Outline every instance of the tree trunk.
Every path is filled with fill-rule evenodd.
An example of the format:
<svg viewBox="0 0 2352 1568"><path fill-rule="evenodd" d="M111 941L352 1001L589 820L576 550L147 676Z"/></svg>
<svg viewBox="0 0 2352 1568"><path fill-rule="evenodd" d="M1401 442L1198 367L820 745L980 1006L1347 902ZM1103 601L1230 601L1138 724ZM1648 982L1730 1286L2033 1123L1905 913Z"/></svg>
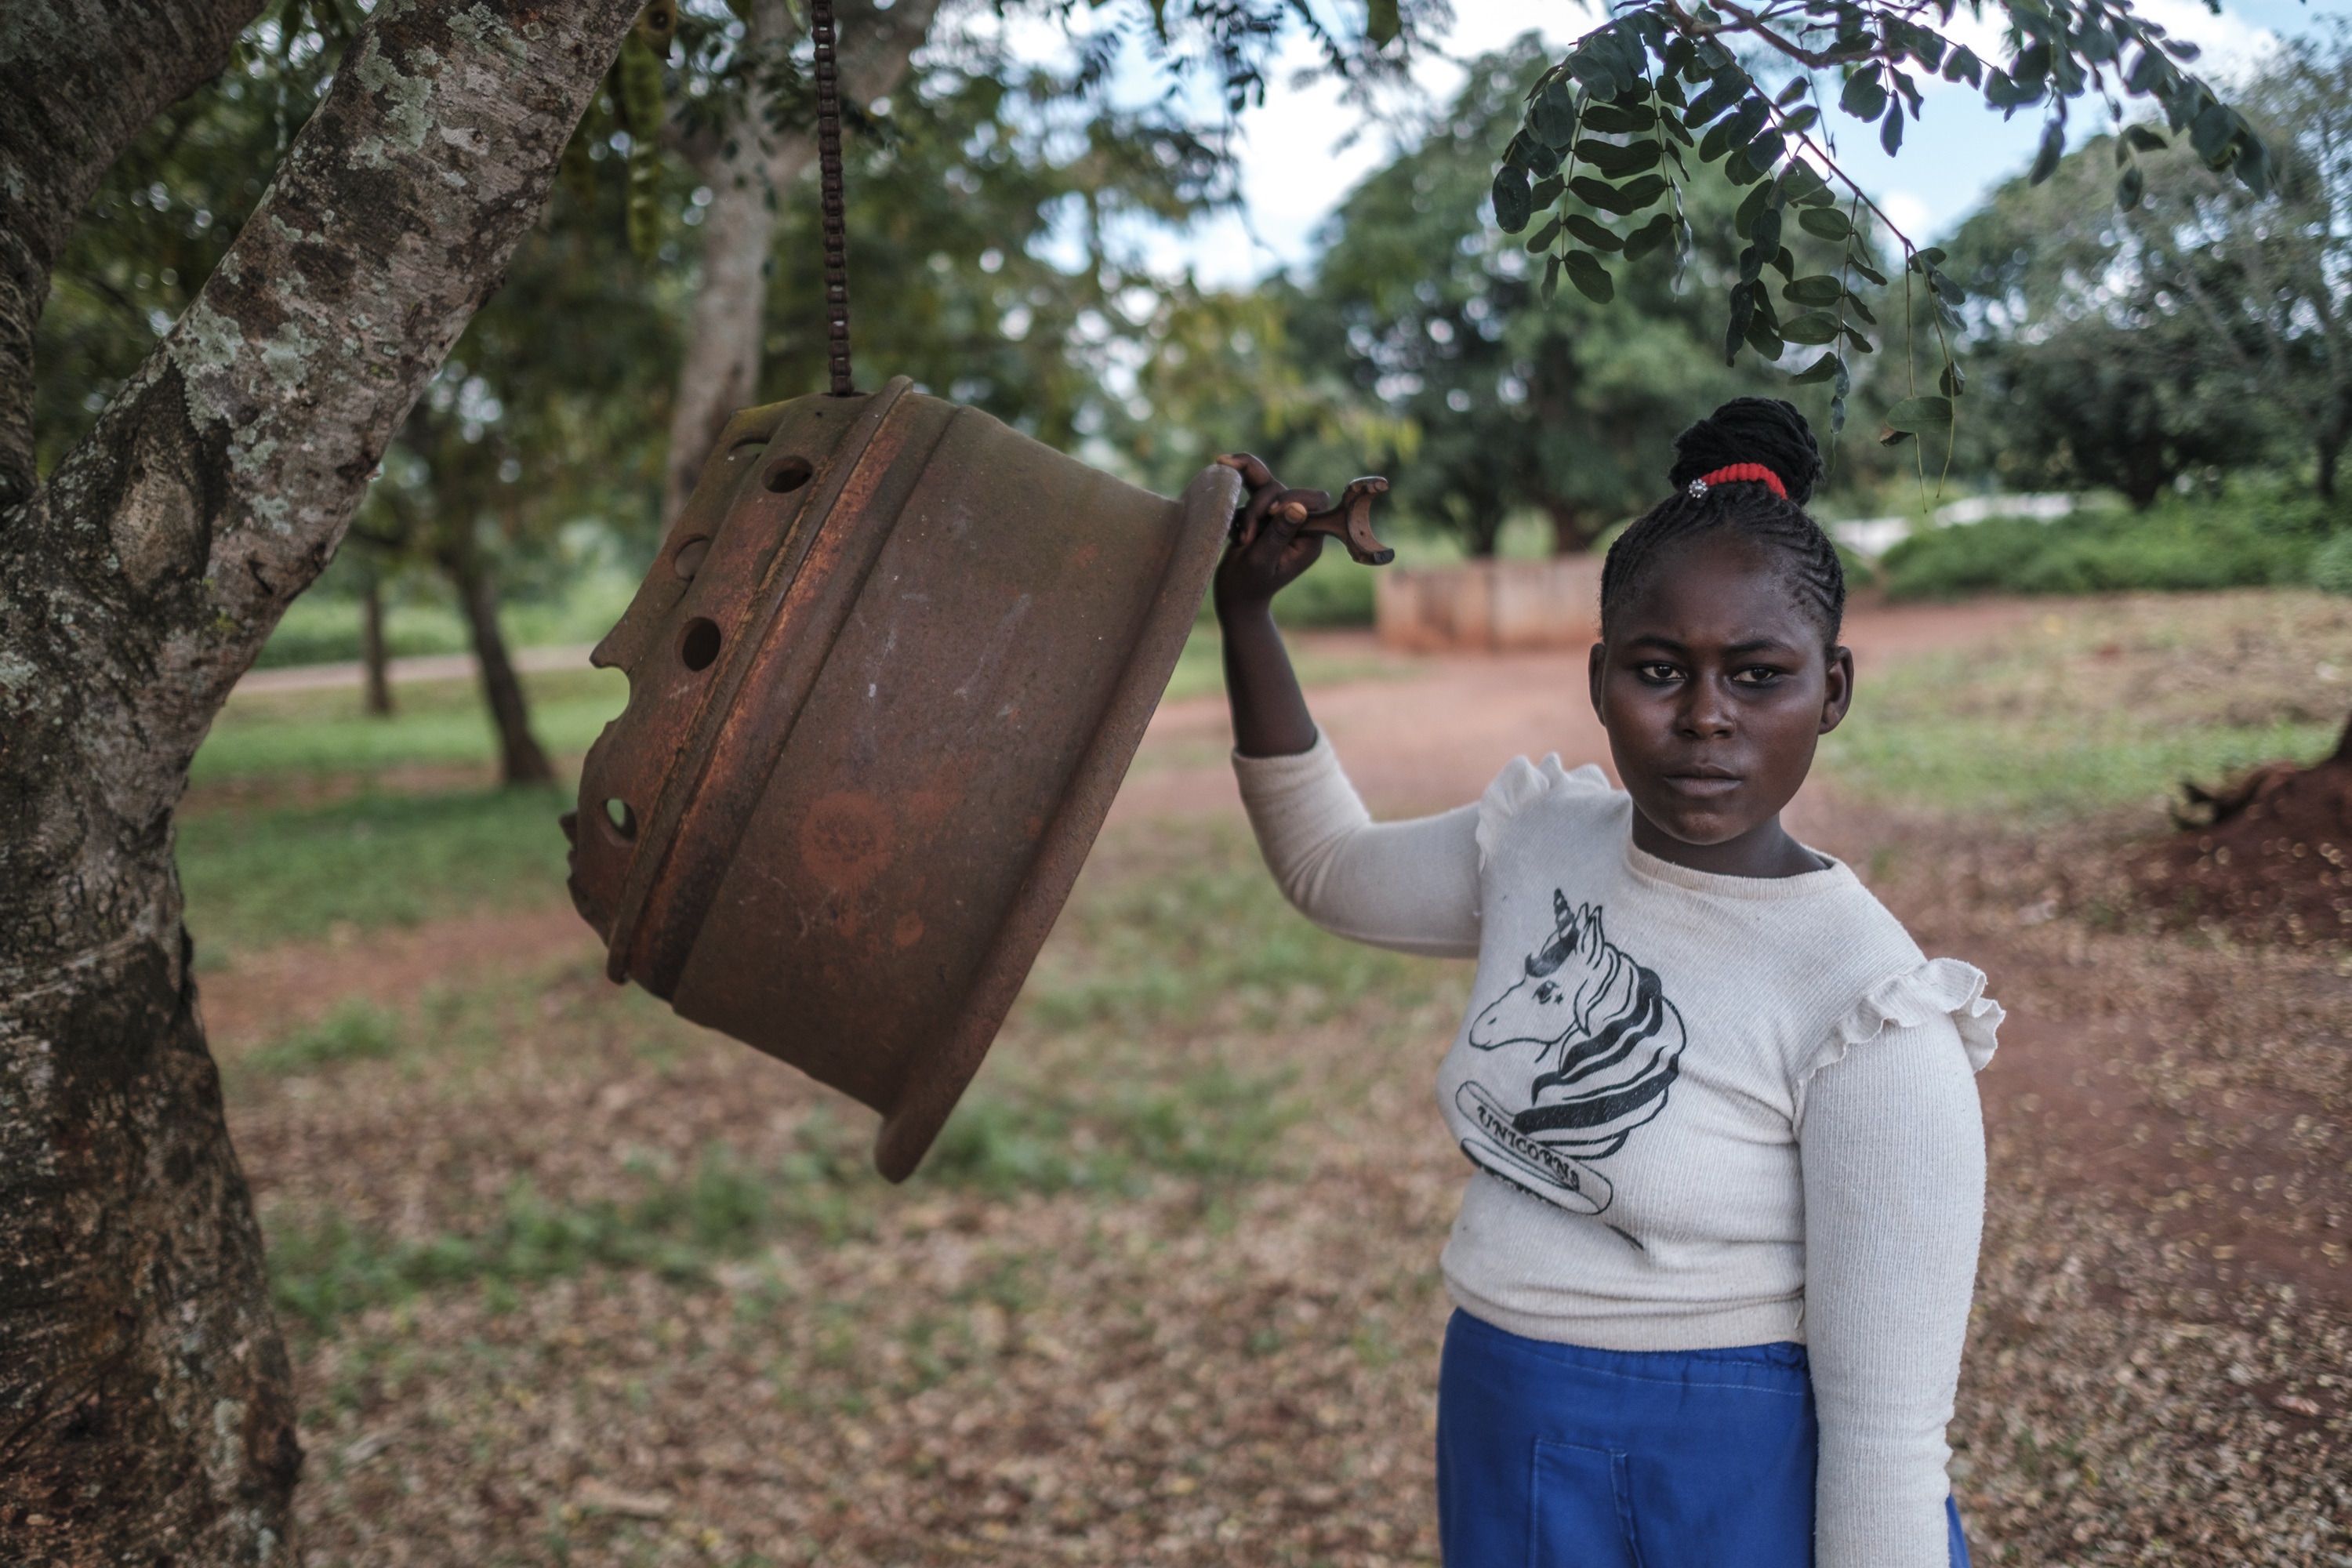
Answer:
<svg viewBox="0 0 2352 1568"><path fill-rule="evenodd" d="M469 541L449 552L444 563L465 615L476 656L484 700L499 742L501 784L509 786L547 784L555 776L548 758L531 732L526 700L499 626L495 579L489 564Z"/></svg>
<svg viewBox="0 0 2352 1568"><path fill-rule="evenodd" d="M764 313L772 255L775 205L816 156L813 134L776 132L765 124L771 107L766 94L755 89L746 93L744 118L729 125L699 163L712 198L704 214L704 260L673 402L662 511L664 529L680 513L722 427L733 413L754 400L765 334ZM852 99L866 102L895 89L927 34L939 0L899 0L885 11L867 0L850 0L837 8L843 89ZM798 33L784 0L753 0L749 44L784 48Z"/></svg>
<svg viewBox="0 0 2352 1568"><path fill-rule="evenodd" d="M380 576L372 569L366 576L362 601L362 636L364 675L364 712L373 717L388 717L394 710L388 679L388 659L384 638L383 599Z"/></svg>
<svg viewBox="0 0 2352 1568"><path fill-rule="evenodd" d="M1544 505L1553 527L1555 555L1565 555L1581 552L1590 549L1595 531L1589 527L1591 513L1588 509L1576 502L1548 499Z"/></svg>
<svg viewBox="0 0 2352 1568"><path fill-rule="evenodd" d="M173 815L196 745L281 615L330 559L387 443L541 207L562 149L637 10L637 0L485 0L378 6L215 276L44 486L29 484L27 345L50 264L99 175L152 114L215 73L254 5L164 0L9 0L0 33L0 1562L278 1565L295 1561L289 1500L301 1459L289 1365L270 1312L260 1229L227 1132L200 1016L173 859Z"/></svg>

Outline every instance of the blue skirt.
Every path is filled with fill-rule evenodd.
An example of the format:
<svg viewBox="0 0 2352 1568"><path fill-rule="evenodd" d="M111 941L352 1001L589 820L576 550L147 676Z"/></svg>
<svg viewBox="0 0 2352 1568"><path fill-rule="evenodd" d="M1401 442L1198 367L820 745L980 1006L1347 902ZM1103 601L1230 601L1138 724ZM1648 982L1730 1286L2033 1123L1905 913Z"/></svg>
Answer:
<svg viewBox="0 0 2352 1568"><path fill-rule="evenodd" d="M1813 1555L1818 1426L1805 1348L1792 1343L1673 1352L1618 1352L1528 1340L1457 1310L1449 1324L1441 1368L1437 1463L1442 1554L1448 1568L1811 1568ZM1955 1506L1947 1500L1951 1568L1968 1568L1969 1553Z"/></svg>

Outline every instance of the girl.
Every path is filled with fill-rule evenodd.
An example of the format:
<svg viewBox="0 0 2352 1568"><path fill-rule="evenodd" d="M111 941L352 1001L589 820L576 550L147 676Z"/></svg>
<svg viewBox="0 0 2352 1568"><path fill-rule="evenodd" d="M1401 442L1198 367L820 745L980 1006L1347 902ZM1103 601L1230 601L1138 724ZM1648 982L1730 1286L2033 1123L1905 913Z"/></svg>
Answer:
<svg viewBox="0 0 2352 1568"><path fill-rule="evenodd" d="M1589 686L1622 788L1595 766L1512 761L1476 803L1431 818L1374 825L1309 716L1268 608L1320 550L1289 519L1328 504L1243 458L1256 537L1228 553L1215 582L1242 791L1265 858L1291 902L1336 934L1410 952L1478 958L1470 1007L1439 1072L1439 1108L1472 1169L1441 1267L1455 1308L1442 1355L1437 1447L1441 1539L1448 1568L1939 1568L1969 1560L1944 1468L1981 1219L1985 1154L1973 1075L1990 1058L2000 1014L1974 967L1927 958L1846 866L1791 838L1779 818L1853 694L1853 657L1838 643L1845 586L1835 549L1802 507L1822 468L1811 429L1789 403L1742 397L1679 436L1670 495L1633 523L1607 556Z"/></svg>

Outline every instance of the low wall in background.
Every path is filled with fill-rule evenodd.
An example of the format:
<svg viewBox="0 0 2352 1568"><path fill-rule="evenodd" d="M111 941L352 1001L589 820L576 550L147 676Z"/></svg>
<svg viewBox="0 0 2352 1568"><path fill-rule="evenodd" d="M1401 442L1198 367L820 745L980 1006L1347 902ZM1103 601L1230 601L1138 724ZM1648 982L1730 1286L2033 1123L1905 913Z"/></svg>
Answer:
<svg viewBox="0 0 2352 1568"><path fill-rule="evenodd" d="M1487 560L1439 568L1391 568L1376 574L1376 621L1381 645L1402 651L1421 652L1480 650L1583 649L1597 637L1601 556L1586 553L1539 560Z"/></svg>

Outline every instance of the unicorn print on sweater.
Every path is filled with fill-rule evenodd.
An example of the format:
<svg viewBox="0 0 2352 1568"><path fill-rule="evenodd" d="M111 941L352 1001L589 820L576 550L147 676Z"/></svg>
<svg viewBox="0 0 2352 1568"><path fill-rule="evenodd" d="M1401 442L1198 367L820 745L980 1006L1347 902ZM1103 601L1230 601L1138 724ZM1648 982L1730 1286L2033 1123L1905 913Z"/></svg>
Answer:
<svg viewBox="0 0 2352 1568"><path fill-rule="evenodd" d="M1681 1015L1664 994L1658 976L1606 939L1598 904L1571 905L1557 888L1553 895L1554 930L1525 960L1525 974L1473 1016L1467 1029L1467 1044L1494 1057L1457 1087L1454 1100L1464 1121L1463 1152L1481 1168L1573 1212L1599 1215L1614 1201L1613 1185L1591 1163L1618 1152L1633 1132L1664 1110L1687 1040Z"/></svg>

